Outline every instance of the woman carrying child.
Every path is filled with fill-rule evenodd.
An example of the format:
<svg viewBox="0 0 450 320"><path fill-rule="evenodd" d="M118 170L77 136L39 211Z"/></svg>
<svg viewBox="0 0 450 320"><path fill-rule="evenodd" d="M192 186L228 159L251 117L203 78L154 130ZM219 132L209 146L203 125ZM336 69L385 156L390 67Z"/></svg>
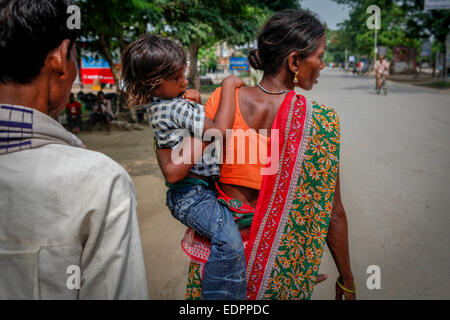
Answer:
<svg viewBox="0 0 450 320"><path fill-rule="evenodd" d="M167 204L173 216L187 226L193 229L211 242L211 249L208 261L205 265L203 279L203 299L246 299L245 254L241 237L230 211L217 201L214 186L215 178L221 174L218 163L214 161L214 151L204 156L201 162L192 166L196 158L193 152L192 157L193 161L186 165L187 171L180 176L173 176L172 162L160 160L171 158L172 151L181 148L184 137L192 136L201 140L205 132L214 130L223 136L232 127L235 111L235 89L245 84L238 77L230 76L223 81L223 91L215 118L206 118L204 106L193 101L198 95L191 91L187 91L187 81L185 77L186 55L182 47L170 39L153 35L146 35L131 44L124 55L122 75L126 90L131 97L133 105L144 105L150 103L150 121L154 130L159 164L166 178L169 189L167 193Z"/></svg>
<svg viewBox="0 0 450 320"><path fill-rule="evenodd" d="M324 66L322 58L326 48L325 27L306 11L286 10L277 13L264 25L258 36L258 49L249 53L249 61L255 70L264 70L264 77L257 86L240 88L236 97L236 113L233 127L234 131L254 129L253 139L271 146L269 157L270 162L260 159L255 163L238 164L225 162L221 167L221 175L218 186L221 195L232 209L255 207L254 217L249 233L242 232L246 244L246 278L248 282L247 299L310 299L315 285L325 278L318 274L325 243L327 243L340 275L336 282L336 299L355 299L355 286L350 264L347 218L340 196L339 165L340 129L338 116L333 109L307 99L293 90L297 87L306 90L311 90ZM192 262L190 267L186 298L195 300L201 296L202 289L201 266L198 262ZM219 88L205 105L207 116L214 118L221 93ZM235 143L229 140L225 149L226 154L238 151ZM260 170L275 167L276 171L264 174ZM181 176L186 168L179 166L177 171ZM266 129L267 137L260 133ZM246 154L250 154L251 149L246 149Z"/></svg>

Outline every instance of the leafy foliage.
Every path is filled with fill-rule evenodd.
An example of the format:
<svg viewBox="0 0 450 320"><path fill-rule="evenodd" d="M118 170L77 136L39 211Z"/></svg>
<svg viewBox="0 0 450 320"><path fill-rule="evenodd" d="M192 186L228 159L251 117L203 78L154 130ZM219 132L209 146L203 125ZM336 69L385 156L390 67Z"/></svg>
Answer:
<svg viewBox="0 0 450 320"><path fill-rule="evenodd" d="M371 16L366 11L369 6L376 5L380 7L381 11L381 28L378 32L378 46L386 46L391 48L395 45L401 45L410 46L418 48L420 46L420 42L418 38L412 34L406 32L407 26L407 19L405 11L400 5L398 1L388 0L364 0L360 1L350 0L335 0L336 2L349 5L351 7L350 18L341 24L340 29L340 41L347 48L353 52L359 54L367 54L373 57L374 37L374 30L367 28L367 19Z"/></svg>
<svg viewBox="0 0 450 320"><path fill-rule="evenodd" d="M188 47L191 62L190 71L190 81L194 88L199 89L200 85L198 74L197 65L199 48L204 46L209 47L219 42L225 41L233 45L243 44L253 40L258 30L273 10L285 8L298 8L298 3L294 0L259 1L251 0L174 0L159 0L163 18L160 23L156 26L157 32L169 35L179 40L184 46Z"/></svg>
<svg viewBox="0 0 450 320"><path fill-rule="evenodd" d="M78 0L77 3L80 7L82 12L82 34L87 42L89 49L102 55L111 65L114 58L119 58L129 43L145 32L157 33L173 37L189 49L191 64L191 82L194 81L194 87L199 88L197 62L199 49L203 47L210 47L219 42L226 41L230 44L243 44L254 39L259 28L273 11L288 8L299 8L298 0L265 0L261 1L253 0L112 0ZM113 70L116 80L118 79L117 73Z"/></svg>
<svg viewBox="0 0 450 320"><path fill-rule="evenodd" d="M440 46L440 50L444 52L444 46L447 34L450 29L450 10L436 10L424 11L424 0L403 0L401 6L405 13L406 13L407 25L406 33L421 38L430 38L431 35L436 39Z"/></svg>
<svg viewBox="0 0 450 320"><path fill-rule="evenodd" d="M424 11L424 0L334 0L335 2L347 5L351 7L350 19L341 24L339 41L344 46L360 54L366 54L373 51L373 30L369 30L366 26L366 21L369 16L366 12L366 8L373 4L378 5L381 10L381 29L378 34L379 44L391 47L395 45L402 45L415 47L419 49L421 40L433 37L440 43L440 50L443 50L446 36L449 31L450 17L450 10L438 10Z"/></svg>
<svg viewBox="0 0 450 320"><path fill-rule="evenodd" d="M159 20L161 11L156 2L143 0L104 0L100 1L86 0L80 0L75 3L80 7L82 20L81 33L85 48L97 55L101 55L113 66L113 61L119 58L129 43L139 35L145 33L148 23L154 23ZM117 87L119 76L117 70L113 67L112 68Z"/></svg>

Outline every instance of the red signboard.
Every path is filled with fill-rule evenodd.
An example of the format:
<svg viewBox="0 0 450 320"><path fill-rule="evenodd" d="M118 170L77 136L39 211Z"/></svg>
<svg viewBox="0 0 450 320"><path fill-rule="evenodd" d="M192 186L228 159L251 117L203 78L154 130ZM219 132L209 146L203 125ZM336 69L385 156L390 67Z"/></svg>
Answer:
<svg viewBox="0 0 450 320"><path fill-rule="evenodd" d="M114 79L113 74L109 65L109 63L102 59L97 59L83 57L81 63L80 74L81 78L81 82L86 85L93 84L94 80L99 79L101 83L106 83L113 84L115 83Z"/></svg>

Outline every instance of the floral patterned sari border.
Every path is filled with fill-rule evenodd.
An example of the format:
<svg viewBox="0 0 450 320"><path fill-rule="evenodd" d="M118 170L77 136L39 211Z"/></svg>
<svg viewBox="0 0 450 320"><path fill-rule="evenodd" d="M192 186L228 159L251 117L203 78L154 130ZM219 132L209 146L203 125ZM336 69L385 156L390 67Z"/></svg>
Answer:
<svg viewBox="0 0 450 320"><path fill-rule="evenodd" d="M267 221L268 215L266 214L262 222L255 240L255 244L253 246L250 257L247 263L246 277L248 283L253 266L258 249L260 241L262 236L262 232ZM296 100L294 94L291 104L288 119L288 127L285 133L285 141L280 157L280 163L282 163L284 159L286 150L289 131L295 102ZM275 186L276 186L273 190L272 196L268 207L266 212L269 212L275 198L279 181L281 174L281 170L282 166L279 164Z"/></svg>
<svg viewBox="0 0 450 320"><path fill-rule="evenodd" d="M264 278L270 268L271 261L269 260L271 254L285 206L292 181L292 177L297 160L298 153L301 149L306 120L306 115L307 103L305 97L301 95L296 95L293 91L287 109L288 113L285 120L275 120L274 125L276 124L278 129L284 128L284 141L279 141L283 147L281 154L279 169L276 177L264 177L262 189L271 190L271 194L260 193L260 197L258 201L255 217L257 219L255 229L250 232L256 232L252 245L251 241L252 235L250 235L250 245L252 249L251 253L248 257L247 275L248 287L247 299L257 299L261 292L261 287ZM270 201L266 201L268 196L270 196Z"/></svg>
<svg viewBox="0 0 450 320"><path fill-rule="evenodd" d="M280 222L277 229L272 247L264 274L256 300L260 300L262 299L267 288L268 282L271 276L272 270L274 268L276 256L277 256L281 241L281 237L285 229L289 216L299 178L302 168L303 162L307 148L312 125L312 117L313 109L311 100L307 100L306 107L306 119L303 127L303 131L299 149L298 150L297 159L293 171L293 176L290 183L288 194L281 216Z"/></svg>

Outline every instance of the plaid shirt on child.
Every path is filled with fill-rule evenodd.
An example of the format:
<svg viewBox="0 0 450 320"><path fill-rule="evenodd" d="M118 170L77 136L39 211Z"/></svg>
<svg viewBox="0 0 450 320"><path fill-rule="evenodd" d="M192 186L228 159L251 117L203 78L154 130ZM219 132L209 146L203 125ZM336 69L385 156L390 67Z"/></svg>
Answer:
<svg viewBox="0 0 450 320"><path fill-rule="evenodd" d="M167 99L153 98L149 110L149 121L153 128L157 147L161 149L174 149L182 140L184 135L190 135L199 138L203 137L205 114L204 106L179 98ZM203 176L220 176L220 169L216 155L216 147L210 152L204 152L203 157L199 163L195 165L190 171L195 174Z"/></svg>

